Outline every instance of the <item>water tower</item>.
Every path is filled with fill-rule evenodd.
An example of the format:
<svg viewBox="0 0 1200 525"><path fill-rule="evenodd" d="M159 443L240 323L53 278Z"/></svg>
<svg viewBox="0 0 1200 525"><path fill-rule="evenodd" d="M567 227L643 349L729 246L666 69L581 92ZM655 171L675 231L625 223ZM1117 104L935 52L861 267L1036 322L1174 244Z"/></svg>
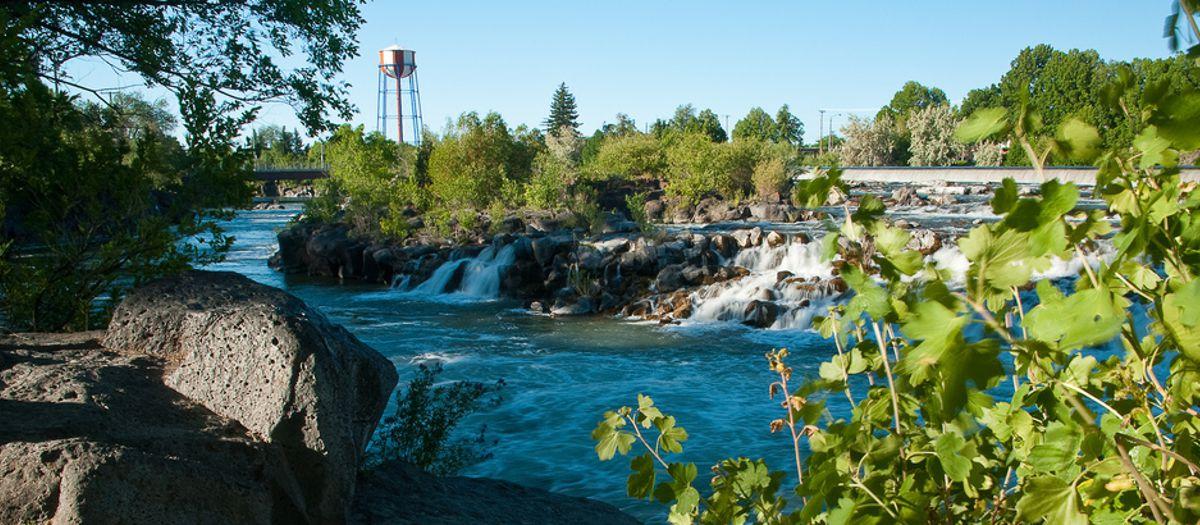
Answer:
<svg viewBox="0 0 1200 525"><path fill-rule="evenodd" d="M420 145L422 132L421 104L415 62L415 52L394 45L379 51L379 58L377 117L377 130L387 136L390 121L396 121L397 142L404 142L406 120L411 133L413 145ZM389 113L389 99L394 98L395 110ZM405 115L404 98L408 98L409 113Z"/></svg>

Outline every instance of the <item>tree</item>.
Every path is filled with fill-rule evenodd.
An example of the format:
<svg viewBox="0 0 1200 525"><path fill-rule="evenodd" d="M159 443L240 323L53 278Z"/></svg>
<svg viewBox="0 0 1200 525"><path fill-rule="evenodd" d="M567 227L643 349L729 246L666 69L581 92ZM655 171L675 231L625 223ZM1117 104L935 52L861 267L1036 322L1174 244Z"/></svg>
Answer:
<svg viewBox="0 0 1200 525"><path fill-rule="evenodd" d="M752 139L764 141L775 141L778 135L776 123L761 107L753 107L746 116L735 124L733 131L733 137L735 141L739 140Z"/></svg>
<svg viewBox="0 0 1200 525"><path fill-rule="evenodd" d="M554 93L552 99L549 116L544 123L546 129L550 135L555 135L568 128L573 133L578 133L578 114L575 97L568 89L565 83L561 83Z"/></svg>
<svg viewBox="0 0 1200 525"><path fill-rule="evenodd" d="M692 104L678 106L671 120L658 120L651 126L651 132L657 137L662 138L671 133L679 133L683 134L698 133L708 136L712 142L724 142L728 141L728 136L720 123L720 119L713 111L706 109L698 113Z"/></svg>
<svg viewBox="0 0 1200 525"><path fill-rule="evenodd" d="M961 121L955 114L954 110L947 105L934 105L914 112L909 118L908 125L911 135L909 164L913 166L946 166L968 161L969 148L953 136Z"/></svg>
<svg viewBox="0 0 1200 525"><path fill-rule="evenodd" d="M440 205L451 210L466 208L481 210L503 195L500 190L515 183L523 183L529 179L533 157L537 154L521 136L528 137L528 130L511 131L501 116L492 112L481 119L475 112L461 115L456 124L441 140L431 154L428 167L429 189Z"/></svg>
<svg viewBox="0 0 1200 525"><path fill-rule="evenodd" d="M902 88L894 94L890 102L877 113L876 119L885 116L891 118L893 122L903 127L908 117L914 112L931 106L949 104L948 98L942 90L935 87L927 87L915 81L907 81Z"/></svg>
<svg viewBox="0 0 1200 525"><path fill-rule="evenodd" d="M804 125L798 118L791 114L788 105L784 104L779 109L776 114L775 120L777 141L799 146L803 144Z"/></svg>
<svg viewBox="0 0 1200 525"><path fill-rule="evenodd" d="M896 162L895 155L897 143L897 135L894 123L888 114L884 114L872 121L852 116L847 125L840 130L845 141L836 148L841 164L848 166L878 166L891 165Z"/></svg>
<svg viewBox="0 0 1200 525"><path fill-rule="evenodd" d="M130 0L119 2L17 2L0 5L0 19L4 19L4 37L20 44L21 52L4 56L47 82L95 93L95 88L80 80L64 76L59 66L75 57L102 57L108 62L183 97L192 92L210 91L236 108L277 101L292 105L304 125L313 130L329 128L328 113L332 111L345 120L353 117L353 107L347 99L346 83L336 80L345 61L359 53L354 34L363 22L356 0L325 0L306 2L301 7L284 0L255 0L236 2ZM303 63L296 68L283 67L284 63Z"/></svg>

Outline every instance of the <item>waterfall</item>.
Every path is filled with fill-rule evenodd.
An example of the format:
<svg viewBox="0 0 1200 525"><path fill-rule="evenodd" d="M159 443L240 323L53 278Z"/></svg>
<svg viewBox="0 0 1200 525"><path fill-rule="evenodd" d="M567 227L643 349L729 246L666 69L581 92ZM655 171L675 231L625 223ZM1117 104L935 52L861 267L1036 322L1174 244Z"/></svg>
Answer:
<svg viewBox="0 0 1200 525"><path fill-rule="evenodd" d="M472 258L465 258L447 262L438 267L429 278L414 288L411 293L419 295L429 295L452 294L478 298L491 299L498 298L503 272L515 262L515 245L509 244L498 249L494 246L490 246Z"/></svg>
<svg viewBox="0 0 1200 525"><path fill-rule="evenodd" d="M813 315L822 311L838 293L829 283L833 276L831 264L821 261L821 247L819 242L802 243L789 241L776 246L762 245L741 250L726 264L749 269L750 274L738 279L702 287L690 295L694 311L689 320L705 322L736 322L776 329L807 328Z"/></svg>

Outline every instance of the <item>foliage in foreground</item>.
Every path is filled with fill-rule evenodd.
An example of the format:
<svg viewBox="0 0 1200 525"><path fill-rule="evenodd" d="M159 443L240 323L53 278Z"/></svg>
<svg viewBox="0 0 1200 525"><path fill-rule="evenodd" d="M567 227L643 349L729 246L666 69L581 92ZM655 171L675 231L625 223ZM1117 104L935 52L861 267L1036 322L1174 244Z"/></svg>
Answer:
<svg viewBox="0 0 1200 525"><path fill-rule="evenodd" d="M814 326L835 343L836 355L820 365L819 378L793 378L786 349L768 354L772 396L782 396L781 415L769 426L791 440L787 471L771 471L763 459L730 458L716 465L706 491L694 464L676 460L689 434L647 396L638 395L637 405L607 412L592 434L601 461L643 449L630 463L628 495L668 503L671 523L1066 523L1196 523L1200 518L1200 272L1200 190L1180 180L1178 153L1200 147L1200 91L1169 92L1164 86L1141 85L1128 73L1105 85L1106 101L1138 132L1129 144L1105 149L1099 131L1077 119L1035 134L1041 117L1027 106L1014 113L983 108L959 127L959 137L973 141L1008 135L1036 160L1059 154L1099 166L1095 193L1120 220L1116 233L1102 211L1077 211L1080 192L1073 184L1047 180L1037 197L1021 197L1015 183L1006 180L990 204L1001 221L976 227L957 242L971 266L961 278L905 248L910 234L883 221L883 203L870 196L828 232L823 245L853 292L848 301L832 307ZM845 191L834 174L798 187L798 202L824 202L826 190ZM1057 284L1035 278L1055 260L1082 262L1077 280ZM853 410L847 417L827 411L828 396L845 396ZM1113 253L1099 257L1100 242L1111 243Z"/></svg>
<svg viewBox="0 0 1200 525"><path fill-rule="evenodd" d="M436 380L443 369L438 365L432 367L422 364L418 368L416 377L410 382L405 390L396 392L396 408L393 415L385 418L377 431L372 455L367 464L372 465L398 460L411 463L432 474L442 476L451 475L491 457L488 448L496 443L487 437L484 425L475 436L457 438L454 432L463 418L483 408L495 406L502 401L500 392L506 384L502 379L491 385L470 381L462 381L439 385Z"/></svg>

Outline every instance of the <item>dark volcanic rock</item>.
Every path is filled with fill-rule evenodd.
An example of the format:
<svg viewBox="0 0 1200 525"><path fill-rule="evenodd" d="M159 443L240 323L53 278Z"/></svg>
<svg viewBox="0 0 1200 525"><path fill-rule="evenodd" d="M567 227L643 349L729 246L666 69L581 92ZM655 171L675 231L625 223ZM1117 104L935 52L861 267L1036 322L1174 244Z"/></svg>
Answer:
<svg viewBox="0 0 1200 525"><path fill-rule="evenodd" d="M588 499L561 495L504 481L462 477L437 478L404 463L389 463L361 474L352 523L364 524L409 524L442 525L479 524L531 525L554 524L602 525L636 525L638 521L610 505Z"/></svg>
<svg viewBox="0 0 1200 525"><path fill-rule="evenodd" d="M745 310L743 324L759 328L767 328L774 324L779 312L779 308L775 303L768 300L754 300L749 303Z"/></svg>

